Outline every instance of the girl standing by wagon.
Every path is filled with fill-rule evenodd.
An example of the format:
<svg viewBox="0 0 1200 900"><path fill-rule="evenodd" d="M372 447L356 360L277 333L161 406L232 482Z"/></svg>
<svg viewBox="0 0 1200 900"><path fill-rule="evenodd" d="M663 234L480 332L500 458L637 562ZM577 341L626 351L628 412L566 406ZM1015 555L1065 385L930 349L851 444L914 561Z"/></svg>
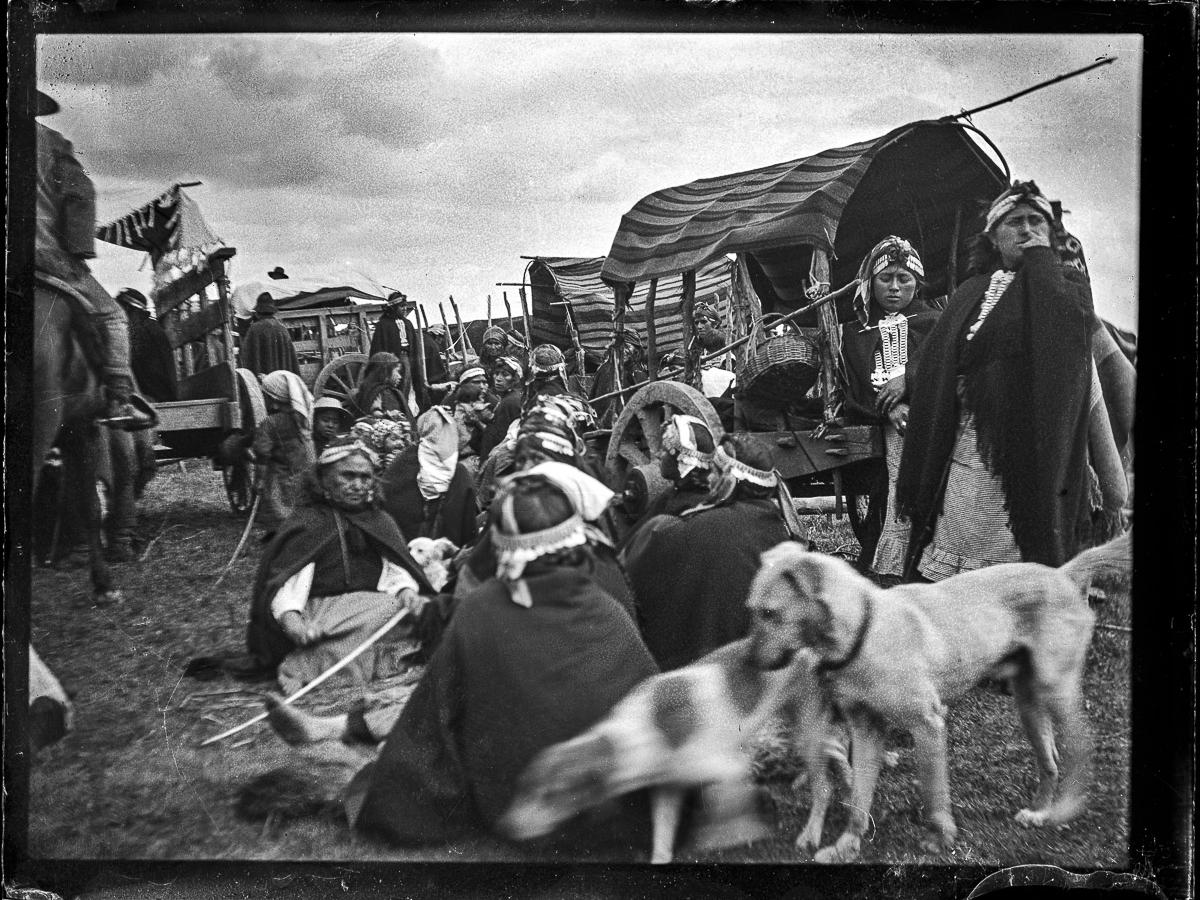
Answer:
<svg viewBox="0 0 1200 900"><path fill-rule="evenodd" d="M312 435L313 399L299 376L291 371L281 370L267 374L261 384L269 415L256 427L253 448L256 464L255 484L262 497L259 521L264 530L264 540L271 536L291 513L304 475L313 465L315 457Z"/></svg>

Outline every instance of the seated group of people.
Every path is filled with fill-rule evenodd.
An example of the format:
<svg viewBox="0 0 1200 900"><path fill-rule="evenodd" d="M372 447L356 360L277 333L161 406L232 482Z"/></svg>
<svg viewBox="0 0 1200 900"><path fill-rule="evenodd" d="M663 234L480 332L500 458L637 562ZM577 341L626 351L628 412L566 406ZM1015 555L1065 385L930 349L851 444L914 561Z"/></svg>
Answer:
<svg viewBox="0 0 1200 900"><path fill-rule="evenodd" d="M403 610L409 623L396 632L417 640L428 665L404 708L353 709L335 718L317 718L275 702L270 721L287 741L371 745L380 752L348 785L346 807L350 824L399 844L444 843L493 828L512 797L518 775L540 750L585 731L647 675L683 666L748 633L745 600L762 552L785 540L804 540L790 495L766 448L751 434L715 436L694 416L669 415L663 431L661 470L674 488L618 542L611 516L615 496L583 438L593 421L587 404L568 391L562 354L543 346L532 352L524 391L515 388L526 368L517 360L496 367L516 377L492 380L503 397L493 408L472 368L462 372L448 399L414 421L414 440L381 472L379 452L357 434L328 439L305 474L305 498L264 552L254 591L248 649L290 694ZM1119 450L1129 426L1103 392L1124 382L1097 364L1096 321L1084 283L1051 248L1049 207L1031 185L1018 185L995 202L986 235L990 270L963 282L944 315L917 303L923 274L919 254L905 240L888 237L864 261L857 311L844 336L851 409L887 427L888 525L870 562L878 572L933 580L980 566L1023 559L1059 565L1101 535L1126 498ZM625 804L595 812L569 826L561 839L595 846L601 833L638 847L636 808ZM451 536L462 547L448 583L436 591L405 546L414 537ZM347 671L363 682L393 671L396 641L384 639L357 657ZM462 461L472 427L479 427L478 468ZM456 477L466 499L452 499Z"/></svg>
<svg viewBox="0 0 1200 900"><path fill-rule="evenodd" d="M347 789L347 813L353 825L402 844L442 843L491 828L507 807L519 774L539 751L590 726L646 676L689 663L748 632L744 600L762 551L801 533L787 488L754 438L728 437L716 442L702 420L680 415L669 421L663 466L679 486L659 515L646 517L618 544L613 512L616 497L583 437L592 420L587 403L565 391L561 357L539 346L530 361L533 372L515 417L486 458L487 494L481 530L468 536L448 583L436 591L405 545L413 537L439 534L438 516L419 518L417 499L434 476L452 480L440 441L455 420L450 407L438 404L417 418L418 440L382 471L376 449L352 433L328 439L303 480L303 496L264 551L253 592L247 648L261 666L274 672L282 692L293 694L404 609L408 618L339 674L365 683L398 672L414 638L427 667L404 708L354 709L334 719L317 719L276 703L271 719L284 739L382 745L377 761L360 772ZM631 804L593 815L561 838L590 845L601 824L620 846L641 846L630 826L642 822L636 797Z"/></svg>

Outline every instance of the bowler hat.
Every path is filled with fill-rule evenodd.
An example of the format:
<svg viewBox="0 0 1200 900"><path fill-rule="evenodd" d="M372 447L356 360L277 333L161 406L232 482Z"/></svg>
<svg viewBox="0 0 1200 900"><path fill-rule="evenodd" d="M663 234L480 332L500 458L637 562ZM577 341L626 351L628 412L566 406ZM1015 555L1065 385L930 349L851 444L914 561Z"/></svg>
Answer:
<svg viewBox="0 0 1200 900"><path fill-rule="evenodd" d="M267 273L269 278L276 280L287 279L288 277L284 270L281 266L277 266Z"/></svg>

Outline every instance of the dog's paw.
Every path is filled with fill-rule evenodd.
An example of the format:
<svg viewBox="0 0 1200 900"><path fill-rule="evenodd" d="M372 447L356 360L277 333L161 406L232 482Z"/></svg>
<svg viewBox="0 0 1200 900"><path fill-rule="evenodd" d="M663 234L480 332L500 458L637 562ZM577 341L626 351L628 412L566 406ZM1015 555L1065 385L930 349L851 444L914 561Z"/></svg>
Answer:
<svg viewBox="0 0 1200 900"><path fill-rule="evenodd" d="M825 864L830 863L844 863L856 861L860 854L861 840L858 836L848 833L843 833L834 845L821 848L814 856L814 861Z"/></svg>
<svg viewBox="0 0 1200 900"><path fill-rule="evenodd" d="M1045 825L1047 821L1048 815L1045 810L1031 810L1026 808L1021 810L1015 815L1014 819L1016 823L1024 827L1041 827Z"/></svg>
<svg viewBox="0 0 1200 900"><path fill-rule="evenodd" d="M820 844L821 835L819 829L808 826L806 826L796 838L795 845L798 849L811 854L815 854Z"/></svg>

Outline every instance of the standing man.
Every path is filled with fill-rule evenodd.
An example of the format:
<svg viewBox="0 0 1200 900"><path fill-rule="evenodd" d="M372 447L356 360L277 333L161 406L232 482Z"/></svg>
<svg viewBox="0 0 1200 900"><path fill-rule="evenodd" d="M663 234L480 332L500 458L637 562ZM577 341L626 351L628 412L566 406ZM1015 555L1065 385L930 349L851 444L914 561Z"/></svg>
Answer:
<svg viewBox="0 0 1200 900"><path fill-rule="evenodd" d="M85 260L95 258L95 193L93 184L74 155L71 141L39 122L36 126L37 162L37 193L35 251L35 266L39 279L52 285L56 282L82 296L91 306L90 313L103 338L103 358L99 373L107 398L106 416L110 418L133 417L135 427L148 418L129 403L134 384L130 361L128 325L122 309L92 275ZM59 112L59 103L38 90L35 116L44 116Z"/></svg>
<svg viewBox="0 0 1200 900"><path fill-rule="evenodd" d="M117 294L116 299L124 308L128 319L132 369L138 388L150 401L156 403L178 400L174 353L168 336L160 324L150 316L149 303L142 293L132 288L126 288Z"/></svg>
<svg viewBox="0 0 1200 900"><path fill-rule="evenodd" d="M257 299L255 310L255 320L247 330L241 345L239 364L261 377L275 371L289 371L299 376L298 360L287 328L275 317L276 305L270 292L263 292Z"/></svg>
<svg viewBox="0 0 1200 900"><path fill-rule="evenodd" d="M417 307L415 301L410 301L403 292L395 291L387 296L387 306L375 327L369 351L369 356L379 352L389 352L399 357L404 365L405 383L412 385L418 407L422 410L428 409L431 403L429 385L446 379L437 348L430 346L432 342L423 336L427 372L421 373L416 354L417 333L414 325L405 317Z"/></svg>

